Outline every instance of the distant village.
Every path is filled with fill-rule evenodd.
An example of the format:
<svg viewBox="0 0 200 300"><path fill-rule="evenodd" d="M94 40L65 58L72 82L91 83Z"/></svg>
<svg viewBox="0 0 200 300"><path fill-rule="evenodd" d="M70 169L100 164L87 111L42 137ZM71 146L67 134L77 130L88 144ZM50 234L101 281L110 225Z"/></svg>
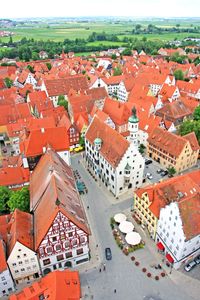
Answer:
<svg viewBox="0 0 200 300"><path fill-rule="evenodd" d="M147 231L150 239L154 241L156 251L160 252L170 267L176 270L190 262L200 255L200 182L199 153L200 137L195 130L180 134L180 128L184 122L198 122L200 118L200 65L193 62L199 56L200 48L195 45L187 48L167 49L161 48L156 56L149 56L143 50L139 53L134 49L130 56L122 55L123 49L112 49L83 57L76 57L73 52L63 53L54 59L49 59L47 51L41 51L39 55L41 60L26 62L2 59L0 69L0 188L16 192L26 188L30 195L29 209L20 210L17 202L12 206L5 204L0 214L0 297L7 296L9 300L20 299L47 299L54 293L54 299L63 299L59 293L66 294L65 299L81 299L81 286L78 267L84 264L89 266L91 257L90 240L93 231L77 180L72 161L73 157L79 156L79 161L93 180L93 184L99 184L116 202L124 195L131 192L132 204L130 210L135 221ZM183 65L167 59L175 53L188 57ZM154 162L159 166L160 179L155 181L150 169ZM18 286L27 282L32 285L17 291ZM13 35L9 32L0 32L0 36Z"/></svg>

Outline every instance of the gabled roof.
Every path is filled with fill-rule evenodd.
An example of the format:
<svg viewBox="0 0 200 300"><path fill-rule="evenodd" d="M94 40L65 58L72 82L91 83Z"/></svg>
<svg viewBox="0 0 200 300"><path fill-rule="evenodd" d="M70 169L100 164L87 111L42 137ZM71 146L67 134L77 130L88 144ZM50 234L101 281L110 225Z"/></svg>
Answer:
<svg viewBox="0 0 200 300"><path fill-rule="evenodd" d="M11 224L10 230L9 232L10 236L7 242L8 255L10 255L14 246L15 246L16 242L19 242L30 249L33 250L33 216L29 213L18 210L20 209L15 209L15 210L12 214L10 221L10 226Z"/></svg>
<svg viewBox="0 0 200 300"><path fill-rule="evenodd" d="M190 144L193 151L196 151L200 149L197 138L194 132L192 132L186 135L184 135L184 138L188 140Z"/></svg>
<svg viewBox="0 0 200 300"><path fill-rule="evenodd" d="M30 174L29 169L25 169L22 167L16 166L18 167L8 167L0 168L0 186L12 186L20 184L28 183Z"/></svg>
<svg viewBox="0 0 200 300"><path fill-rule="evenodd" d="M198 194L192 195L186 199L181 200L183 201L178 202L178 205L182 221L184 234L185 234L186 240L189 240L200 234L200 193L196 193Z"/></svg>
<svg viewBox="0 0 200 300"><path fill-rule="evenodd" d="M48 128L39 130L35 130L31 131L27 139L24 140L20 145L21 151L24 152L25 156L28 157L37 156L42 154L43 152L43 147L47 147L49 145L56 151L61 151L68 150L69 148L69 138L67 134L66 128L62 127L56 127L52 128Z"/></svg>
<svg viewBox="0 0 200 300"><path fill-rule="evenodd" d="M147 140L149 144L153 145L160 148L173 156L178 157L181 153L186 145L188 141L188 140L183 137L176 135L165 130L159 127L156 127L152 132Z"/></svg>
<svg viewBox="0 0 200 300"><path fill-rule="evenodd" d="M87 79L82 75L72 75L74 76L70 76L64 79L45 80L44 82L47 90L48 96L52 96L67 95L71 88L77 91L81 90L85 90L88 88Z"/></svg>
<svg viewBox="0 0 200 300"><path fill-rule="evenodd" d="M118 101L108 98L106 98L104 103L103 110L104 113L108 114L115 124L116 125L120 126L121 125L127 124L129 118L131 114L131 110L133 106L133 104L131 108L130 109L126 103L122 103Z"/></svg>
<svg viewBox="0 0 200 300"><path fill-rule="evenodd" d="M138 189L135 193L140 197L145 193L147 193L149 198L150 204L149 208L154 215L159 218L160 213L160 209L164 207L174 201L178 202L200 193L200 170L188 173L184 175L173 177L175 178L168 179L162 182L142 188Z"/></svg>
<svg viewBox="0 0 200 300"><path fill-rule="evenodd" d="M116 131L107 125L103 122L97 117L95 116L92 121L87 131L85 136L88 141L92 144L94 144L94 140L98 137L102 140L102 145L100 151L101 155L115 168L117 167L120 161L129 147L130 143Z"/></svg>
<svg viewBox="0 0 200 300"><path fill-rule="evenodd" d="M42 296L44 297L40 299L59 300L81 300L81 285L78 271L69 271L71 270L60 271L56 271L52 272L47 275L36 282L32 283L32 285L28 287L25 287L22 291L17 293L10 296L9 300L37 300Z"/></svg>
<svg viewBox="0 0 200 300"><path fill-rule="evenodd" d="M37 249L47 233L57 214L60 211L77 226L88 234L90 233L85 212L80 197L76 188L76 185L72 170L59 156L59 155L52 150L48 150L39 162L31 176L30 185L30 208L34 213L34 223L35 245L35 249Z"/></svg>
<svg viewBox="0 0 200 300"><path fill-rule="evenodd" d="M180 100L178 100L170 103L166 103L162 108L157 111L158 114L170 118L174 119L174 120L185 117L186 116L190 116L192 113L191 109L187 106Z"/></svg>

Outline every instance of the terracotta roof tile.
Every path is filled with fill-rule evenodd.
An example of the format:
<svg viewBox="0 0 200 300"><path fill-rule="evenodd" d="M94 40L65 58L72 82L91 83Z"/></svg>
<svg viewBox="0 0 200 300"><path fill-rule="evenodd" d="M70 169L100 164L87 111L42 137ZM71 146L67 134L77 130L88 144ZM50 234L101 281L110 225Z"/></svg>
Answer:
<svg viewBox="0 0 200 300"><path fill-rule="evenodd" d="M60 271L56 271L52 272L47 275L38 281L33 283L32 285L23 289L22 291L12 295L8 298L11 300L34 300L38 299L43 295L45 300L47 298L50 300L63 300L61 299L70 300L81 300L81 285L78 271L69 271L71 270Z"/></svg>
<svg viewBox="0 0 200 300"><path fill-rule="evenodd" d="M3 241L3 240L0 239L0 273L4 271L9 267L7 267L6 256L5 249L5 245Z"/></svg>
<svg viewBox="0 0 200 300"><path fill-rule="evenodd" d="M77 191L72 169L52 150L48 150L39 162L31 176L30 187L30 205L31 211L34 211L34 223L35 245L35 249L37 249L46 234L59 210L70 219L75 224L84 231L89 234L90 233L84 209L79 195Z"/></svg>
<svg viewBox="0 0 200 300"><path fill-rule="evenodd" d="M124 138L116 131L114 130L103 122L97 117L95 116L88 129L86 133L86 139L92 144L94 144L94 140L98 137L102 140L102 145L100 151L101 155L114 167L117 167L120 161L124 155L130 145L128 141Z"/></svg>

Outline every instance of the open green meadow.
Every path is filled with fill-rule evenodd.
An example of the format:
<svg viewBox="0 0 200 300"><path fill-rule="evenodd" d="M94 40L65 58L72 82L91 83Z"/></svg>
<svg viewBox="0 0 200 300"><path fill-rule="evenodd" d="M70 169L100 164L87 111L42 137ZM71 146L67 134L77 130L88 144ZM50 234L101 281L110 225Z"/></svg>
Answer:
<svg viewBox="0 0 200 300"><path fill-rule="evenodd" d="M18 41L24 37L29 38L33 38L37 40L45 40L62 41L65 39L73 39L80 38L87 39L93 32L100 33L104 31L107 34L112 34L117 35L121 41L125 36L135 38L142 39L144 35L148 39L152 40L156 39L160 39L165 41L177 39L181 39L187 37L200 37L200 34L184 33L174 33L152 34L131 34L131 33L137 23L141 25L145 28L150 24L165 28L175 27L178 23L180 26L180 28L190 28L193 26L200 26L200 21L195 19L191 21L170 20L160 21L152 21L148 20L140 22L126 21L122 21L116 22L112 21L86 22L64 22L56 26L50 26L44 22L31 27L30 25L19 27L11 28L10 31L14 32L13 41ZM10 39L6 37L1 39L1 41L7 41ZM91 45L99 44L101 42L95 42ZM0 28L0 30L10 30L5 28Z"/></svg>

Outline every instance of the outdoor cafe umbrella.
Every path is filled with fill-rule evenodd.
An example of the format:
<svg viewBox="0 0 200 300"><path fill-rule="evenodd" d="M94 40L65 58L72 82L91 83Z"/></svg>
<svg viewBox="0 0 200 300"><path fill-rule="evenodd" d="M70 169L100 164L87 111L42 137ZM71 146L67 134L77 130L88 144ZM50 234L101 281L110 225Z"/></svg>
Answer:
<svg viewBox="0 0 200 300"><path fill-rule="evenodd" d="M141 235L140 237L139 233L135 232L130 232L128 233L127 233L125 238L126 242L130 245L138 245L141 241Z"/></svg>
<svg viewBox="0 0 200 300"><path fill-rule="evenodd" d="M120 213L119 213L115 215L114 218L115 222L120 223L126 220L126 216L124 214Z"/></svg>
<svg viewBox="0 0 200 300"><path fill-rule="evenodd" d="M123 233L128 233L132 231L133 231L134 227L134 226L131 222L127 221L122 221L124 222L121 222L119 226L119 230Z"/></svg>

